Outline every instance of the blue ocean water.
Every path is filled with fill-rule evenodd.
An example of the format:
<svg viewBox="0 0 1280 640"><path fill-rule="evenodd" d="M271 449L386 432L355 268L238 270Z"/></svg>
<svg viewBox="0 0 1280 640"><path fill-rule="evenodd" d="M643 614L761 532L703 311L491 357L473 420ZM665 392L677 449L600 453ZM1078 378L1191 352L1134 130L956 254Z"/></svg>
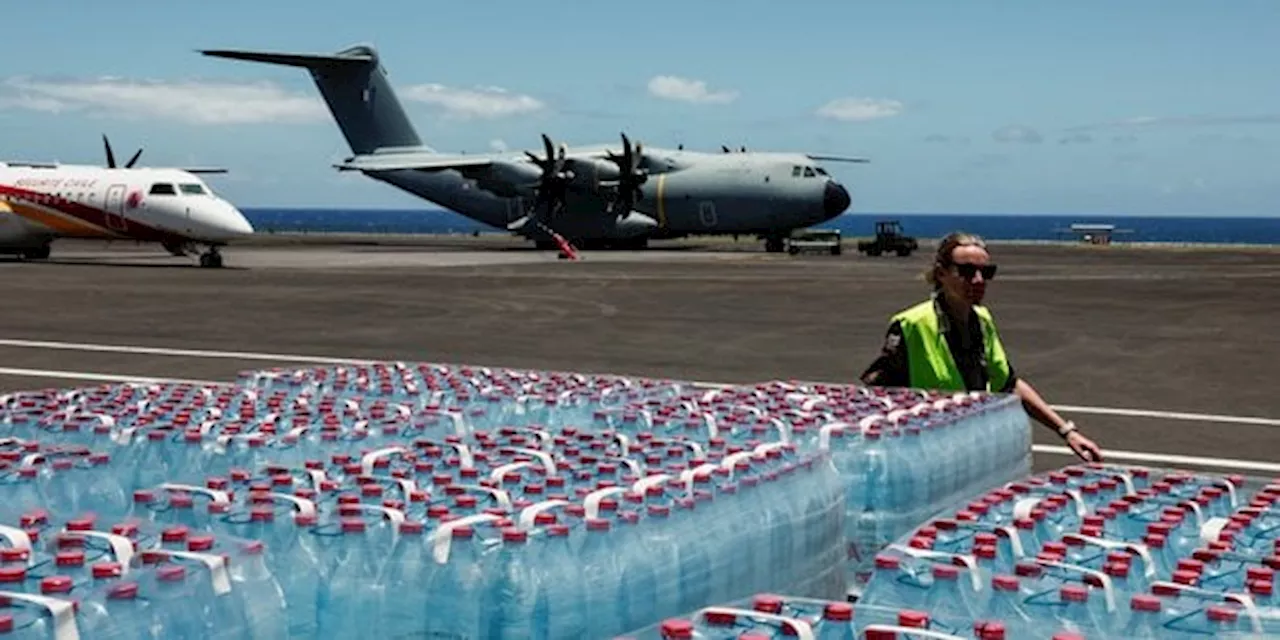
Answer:
<svg viewBox="0 0 1280 640"><path fill-rule="evenodd" d="M1069 225L1080 223L1116 225L1115 241L1190 243L1257 244L1280 244L1280 217L1220 217L1089 215L931 214L893 214L860 212L843 216L819 226L838 229L846 236L871 236L877 220L893 219L901 222L906 233L922 238L938 238L957 229L972 232L991 240L1061 240L1070 238ZM419 233L439 233L506 232L500 229L479 223L453 212L437 209L320 209L298 208L245 208L244 213L260 232Z"/></svg>

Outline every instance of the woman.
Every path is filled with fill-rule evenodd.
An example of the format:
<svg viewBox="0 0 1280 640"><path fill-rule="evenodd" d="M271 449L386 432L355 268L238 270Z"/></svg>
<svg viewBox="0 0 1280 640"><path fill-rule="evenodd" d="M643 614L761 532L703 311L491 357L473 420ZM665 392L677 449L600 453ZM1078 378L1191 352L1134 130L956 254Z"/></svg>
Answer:
<svg viewBox="0 0 1280 640"><path fill-rule="evenodd" d="M984 240L973 234L955 232L943 239L926 277L934 289L929 299L893 315L881 354L861 376L863 384L961 391L977 390L1017 394L1031 417L1059 434L1079 457L1087 461L1102 461L1101 449L1081 432L1072 421L1065 420L1047 404L1030 384L1016 374L1006 355L990 311L982 305L987 285L996 276L997 266L991 262Z"/></svg>

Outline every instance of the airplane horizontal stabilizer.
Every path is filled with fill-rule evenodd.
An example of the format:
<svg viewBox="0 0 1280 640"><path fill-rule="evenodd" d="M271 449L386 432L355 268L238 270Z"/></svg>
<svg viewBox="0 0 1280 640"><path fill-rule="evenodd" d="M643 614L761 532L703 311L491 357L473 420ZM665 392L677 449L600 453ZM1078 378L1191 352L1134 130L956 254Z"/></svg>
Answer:
<svg viewBox="0 0 1280 640"><path fill-rule="evenodd" d="M184 167L179 170L194 174L223 174L228 173L228 170L224 168L210 167Z"/></svg>
<svg viewBox="0 0 1280 640"><path fill-rule="evenodd" d="M203 55L231 59L260 62L294 67L313 68L354 63L359 64L367 64L376 60L372 55L360 53L334 55L316 54L285 53L241 50L223 50L213 49L200 51Z"/></svg>
<svg viewBox="0 0 1280 640"><path fill-rule="evenodd" d="M869 159L861 157L840 156L834 155L806 154L806 156L812 160L817 161L843 162L860 163L869 163Z"/></svg>
<svg viewBox="0 0 1280 640"><path fill-rule="evenodd" d="M335 168L348 171L374 171L419 170L427 171L491 165L494 158L482 156L473 156L427 153L399 153L397 154L370 154L351 157L340 163L334 165Z"/></svg>

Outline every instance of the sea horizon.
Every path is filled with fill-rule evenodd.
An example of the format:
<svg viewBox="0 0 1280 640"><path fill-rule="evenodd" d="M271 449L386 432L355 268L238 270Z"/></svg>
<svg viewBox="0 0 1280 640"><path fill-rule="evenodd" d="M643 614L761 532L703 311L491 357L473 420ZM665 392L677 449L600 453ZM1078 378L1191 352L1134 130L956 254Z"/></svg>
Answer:
<svg viewBox="0 0 1280 640"><path fill-rule="evenodd" d="M1149 242L1227 244L1280 244L1280 215L1218 216L1173 213L1160 215L1115 213L1030 213L850 212L811 228L836 229L848 236L874 236L875 222L882 220L898 220L907 234L922 238L938 238L958 229L973 232L992 240L1049 241L1069 240L1074 237L1070 229L1071 224L1111 224L1115 226L1113 242ZM378 234L507 233L505 229L481 223L451 211L437 208L345 207L241 207L242 211L260 233L355 233Z"/></svg>

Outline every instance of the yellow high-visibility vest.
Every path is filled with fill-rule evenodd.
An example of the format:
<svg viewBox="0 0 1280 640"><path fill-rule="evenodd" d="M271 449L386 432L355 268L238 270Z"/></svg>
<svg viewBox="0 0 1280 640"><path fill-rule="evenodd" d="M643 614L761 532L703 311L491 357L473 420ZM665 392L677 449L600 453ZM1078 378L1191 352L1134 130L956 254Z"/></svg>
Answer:
<svg viewBox="0 0 1280 640"><path fill-rule="evenodd" d="M940 329L933 298L897 313L892 319L900 323L908 355L910 387L944 390L965 391L965 384L952 355L945 336ZM987 391L1003 389L1010 376L1010 367L990 311L983 306L975 305L974 309L981 323L988 374Z"/></svg>

